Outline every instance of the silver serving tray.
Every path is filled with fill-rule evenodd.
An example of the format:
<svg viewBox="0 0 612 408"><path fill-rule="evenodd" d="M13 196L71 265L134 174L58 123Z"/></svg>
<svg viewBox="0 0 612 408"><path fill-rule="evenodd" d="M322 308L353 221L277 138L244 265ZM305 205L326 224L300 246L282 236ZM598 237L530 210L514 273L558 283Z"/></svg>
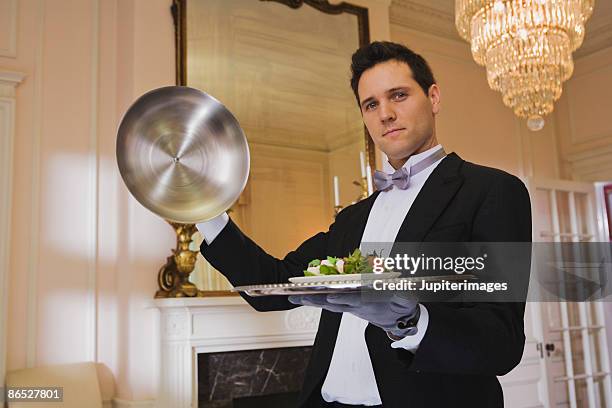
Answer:
<svg viewBox="0 0 612 408"><path fill-rule="evenodd" d="M364 290L373 290L373 280L362 280L364 281L346 282L327 282L323 281L319 282L287 283L269 284L249 285L234 287L232 291L245 293L252 297L282 295L325 294L357 292ZM455 274L453 275L425 276L418 276L390 279L383 279L387 282L412 281L418 282L423 281L440 281L444 280L448 281L459 280L472 280L477 278L473 275L463 275Z"/></svg>

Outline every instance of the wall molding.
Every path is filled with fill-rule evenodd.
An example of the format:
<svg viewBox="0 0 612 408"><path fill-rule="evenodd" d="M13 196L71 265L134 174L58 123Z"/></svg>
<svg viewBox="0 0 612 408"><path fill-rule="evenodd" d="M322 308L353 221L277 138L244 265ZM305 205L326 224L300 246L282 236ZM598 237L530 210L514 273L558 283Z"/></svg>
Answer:
<svg viewBox="0 0 612 408"><path fill-rule="evenodd" d="M564 160L565 166L572 178L578 180L591 180L593 175L608 174L612 175L612 145L606 144L597 148L593 148L585 151L567 154Z"/></svg>
<svg viewBox="0 0 612 408"><path fill-rule="evenodd" d="M565 90L567 97L568 116L567 116L569 127L569 141L573 147L583 146L598 141L607 139L611 136L607 131L588 134L584 134L584 132L579 132L576 127L575 114L575 103L576 103L574 95L576 83L565 85ZM574 78L578 78L606 69L610 69L609 65L608 67L603 67L599 69L595 69Z"/></svg>
<svg viewBox="0 0 612 408"><path fill-rule="evenodd" d="M519 155L518 159L519 165L519 175L523 181L524 180L529 177L534 177L533 152L533 148L530 136L525 130L525 125L521 118L514 115L515 134L518 139L519 145Z"/></svg>
<svg viewBox="0 0 612 408"><path fill-rule="evenodd" d="M8 35L9 43L7 48L0 48L0 56L12 58L16 58L17 38L17 23L18 19L17 8L17 0L8 0L9 4L9 14Z"/></svg>
<svg viewBox="0 0 612 408"><path fill-rule="evenodd" d="M27 278L26 356L26 368L33 368L36 364L36 348L38 293L39 254L40 238L40 202L41 178L40 169L43 109L43 88L44 54L45 4L44 0L38 0L35 5L38 12L37 28L39 29L36 48L34 56L35 60L34 82L33 86L34 90L33 129L31 136L31 191L30 236Z"/></svg>
<svg viewBox="0 0 612 408"><path fill-rule="evenodd" d="M609 58L605 53L612 51L612 43L608 47L602 48L580 60L575 66L574 74L570 78L570 80L583 77L606 70L610 69Z"/></svg>
<svg viewBox="0 0 612 408"><path fill-rule="evenodd" d="M576 93L581 91L581 81L593 81L594 77L586 78L588 76L596 74L600 76L610 74L609 56L609 52L612 48L608 48L607 52L602 49L600 53L595 54L583 59L577 66L575 74L572 77L564 86L567 98L568 114L568 120L570 132L568 137L573 149L610 137L606 130L588 134L578 131L576 127L575 114L575 106L576 102L574 96ZM608 26L612 35L612 23ZM609 45L612 45L612 38Z"/></svg>
<svg viewBox="0 0 612 408"><path fill-rule="evenodd" d="M612 145L606 143L600 146L595 149L590 149L580 152L571 153L566 155L566 160L571 163L575 163L583 161L587 161L598 157L610 155L612 154Z"/></svg>
<svg viewBox="0 0 612 408"><path fill-rule="evenodd" d="M389 13L391 25L393 24L428 33L449 39L464 43L465 42L459 35L455 26L454 12L450 13L409 0L393 0Z"/></svg>
<svg viewBox="0 0 612 408"><path fill-rule="evenodd" d="M20 83L25 77L25 74L19 72L11 71L0 71L0 97L7 97L14 98L16 85Z"/></svg>
<svg viewBox="0 0 612 408"><path fill-rule="evenodd" d="M577 49L574 55L574 59L577 60L604 49L612 46L612 22L601 25L592 29L589 26L588 21L586 24L586 35L585 40L581 47Z"/></svg>
<svg viewBox="0 0 612 408"><path fill-rule="evenodd" d="M112 406L112 408L136 408L134 407L143 408L153 408L155 404L154 400L134 401L116 398L112 400L112 405L108 401L104 401L103 408L109 408Z"/></svg>
<svg viewBox="0 0 612 408"><path fill-rule="evenodd" d="M88 306L89 315L86 330L89 348L88 352L90 361L98 361L98 318L97 274L98 246L99 188L99 162L98 139L98 100L99 56L100 41L99 34L99 21L100 7L99 0L91 0L92 8L91 27L91 80L90 85L91 95L88 166L88 201L90 201L88 219L88 233L89 237L87 278Z"/></svg>
<svg viewBox="0 0 612 408"><path fill-rule="evenodd" d="M15 89L25 76L21 73L0 71L0 387L4 385L6 370L7 342L8 298L9 269L11 234L12 189L13 173L13 148L15 133L15 116L16 106Z"/></svg>

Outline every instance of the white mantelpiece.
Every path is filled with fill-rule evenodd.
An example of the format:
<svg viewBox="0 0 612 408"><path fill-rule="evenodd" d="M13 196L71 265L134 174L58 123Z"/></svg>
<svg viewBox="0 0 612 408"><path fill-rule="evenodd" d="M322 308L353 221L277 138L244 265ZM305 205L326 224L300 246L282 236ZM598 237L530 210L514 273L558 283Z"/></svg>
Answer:
<svg viewBox="0 0 612 408"><path fill-rule="evenodd" d="M302 307L282 312L258 312L251 308L240 296L170 299L157 299L154 304L160 311L160 327L161 333L160 386L158 392L157 408L182 408L197 407L197 353L206 353L288 347L309 346L313 344L320 315L320 309Z"/></svg>

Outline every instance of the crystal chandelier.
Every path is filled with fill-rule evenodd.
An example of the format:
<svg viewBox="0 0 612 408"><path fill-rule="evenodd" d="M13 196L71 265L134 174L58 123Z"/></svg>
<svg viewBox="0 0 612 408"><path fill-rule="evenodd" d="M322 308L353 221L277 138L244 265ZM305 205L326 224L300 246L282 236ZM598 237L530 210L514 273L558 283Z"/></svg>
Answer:
<svg viewBox="0 0 612 408"><path fill-rule="evenodd" d="M504 104L513 109L516 115L522 118L527 118L527 126L533 131L542 129L544 125L544 116L552 112L554 103L561 95L563 82L570 78L573 71L573 63L572 54L582 43L585 31L585 23L592 14L594 0L455 0L455 22L460 35L470 43L473 56L477 63L486 67L489 86L493 89L502 93Z"/></svg>

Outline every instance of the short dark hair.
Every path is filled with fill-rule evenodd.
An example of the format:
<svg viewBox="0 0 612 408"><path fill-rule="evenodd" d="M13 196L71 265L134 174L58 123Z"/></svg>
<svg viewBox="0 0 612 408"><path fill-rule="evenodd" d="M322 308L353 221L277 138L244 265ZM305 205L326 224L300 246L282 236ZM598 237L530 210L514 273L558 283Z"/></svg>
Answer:
<svg viewBox="0 0 612 408"><path fill-rule="evenodd" d="M351 87L357 100L358 105L360 104L358 92L358 84L361 77L364 72L378 64L391 60L395 60L406 63L410 68L413 74L413 77L427 96L430 86L436 83L434 76L427 62L423 57L401 44L384 41L376 41L362 47L357 50L352 56L351 71L352 75L351 80Z"/></svg>

